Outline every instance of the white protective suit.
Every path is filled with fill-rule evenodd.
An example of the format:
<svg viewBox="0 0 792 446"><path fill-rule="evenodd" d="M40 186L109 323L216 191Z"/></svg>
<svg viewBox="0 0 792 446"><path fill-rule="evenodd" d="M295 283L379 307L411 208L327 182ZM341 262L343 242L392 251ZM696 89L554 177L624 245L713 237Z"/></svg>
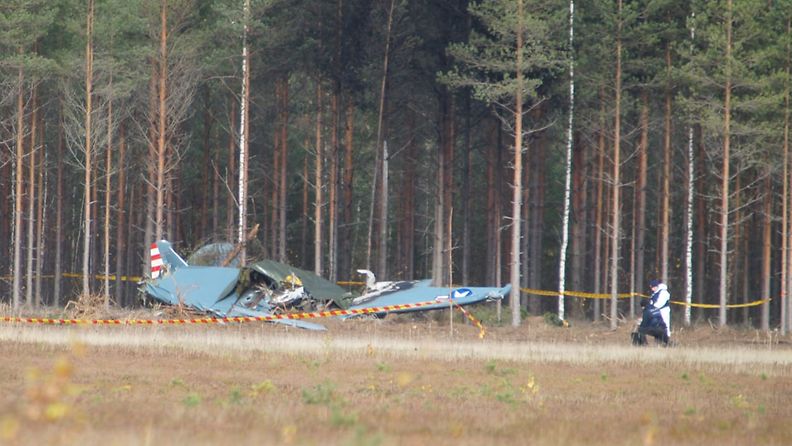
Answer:
<svg viewBox="0 0 792 446"><path fill-rule="evenodd" d="M657 291L654 292L651 297L651 304L656 308L660 309L661 316L666 326L668 336L670 337L670 316L671 312L670 307L670 295L666 284L660 283L657 287Z"/></svg>

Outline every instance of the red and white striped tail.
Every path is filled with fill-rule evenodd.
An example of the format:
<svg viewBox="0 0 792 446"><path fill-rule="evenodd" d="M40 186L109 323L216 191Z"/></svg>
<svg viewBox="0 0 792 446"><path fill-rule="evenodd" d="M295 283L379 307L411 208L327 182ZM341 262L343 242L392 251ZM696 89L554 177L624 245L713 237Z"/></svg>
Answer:
<svg viewBox="0 0 792 446"><path fill-rule="evenodd" d="M156 242L152 243L150 251L151 273L151 278L154 279L158 278L160 275L163 261L158 248Z"/></svg>

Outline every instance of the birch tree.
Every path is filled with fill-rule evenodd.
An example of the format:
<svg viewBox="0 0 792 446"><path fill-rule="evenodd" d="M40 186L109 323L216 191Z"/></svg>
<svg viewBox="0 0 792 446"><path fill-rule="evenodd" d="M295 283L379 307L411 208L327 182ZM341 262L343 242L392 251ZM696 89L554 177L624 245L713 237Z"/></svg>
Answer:
<svg viewBox="0 0 792 446"><path fill-rule="evenodd" d="M249 153L248 149L249 131L250 73L250 56L248 46L248 23L250 19L250 0L244 0L243 11L242 63L242 74L240 100L239 156L239 171L238 192L239 214L237 243L242 247L239 254L240 263L243 267L246 262L247 210L248 165Z"/></svg>
<svg viewBox="0 0 792 446"><path fill-rule="evenodd" d="M622 45L621 34L623 27L623 0L617 0L617 23L615 49L616 56L615 75L614 140L612 160L613 167L612 179L611 231L610 284L610 325L611 329L616 329L618 321L618 312L617 300L618 296L619 258L620 247L621 215L620 183L621 127L622 63Z"/></svg>
<svg viewBox="0 0 792 446"><path fill-rule="evenodd" d="M562 220L562 237L560 253L559 257L558 314L559 319L564 320L565 316L564 309L565 276L566 270L566 258L569 234L569 219L571 196L571 180L573 137L575 79L574 74L574 0L570 0L569 5L569 44L568 48L569 54L569 86L567 136L565 181L564 186L564 210Z"/></svg>

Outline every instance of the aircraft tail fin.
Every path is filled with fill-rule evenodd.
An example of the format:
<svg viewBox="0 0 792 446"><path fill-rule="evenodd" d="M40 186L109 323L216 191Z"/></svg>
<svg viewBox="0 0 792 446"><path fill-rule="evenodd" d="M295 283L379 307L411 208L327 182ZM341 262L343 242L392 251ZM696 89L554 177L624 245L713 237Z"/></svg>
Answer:
<svg viewBox="0 0 792 446"><path fill-rule="evenodd" d="M159 278L163 262L158 248L157 243L152 243L150 250L150 258L151 278L155 279Z"/></svg>
<svg viewBox="0 0 792 446"><path fill-rule="evenodd" d="M150 251L151 278L156 279L160 277L165 269L171 270L181 267L188 266L186 262L174 251L169 241L161 240L151 244Z"/></svg>

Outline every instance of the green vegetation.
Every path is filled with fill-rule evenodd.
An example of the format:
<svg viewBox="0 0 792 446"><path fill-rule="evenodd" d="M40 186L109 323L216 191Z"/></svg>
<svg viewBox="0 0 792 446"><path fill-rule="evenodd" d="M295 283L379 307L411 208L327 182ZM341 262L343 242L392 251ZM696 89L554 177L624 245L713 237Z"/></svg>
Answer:
<svg viewBox="0 0 792 446"><path fill-rule="evenodd" d="M200 405L202 400L201 396L197 393L191 392L184 397L182 401L185 406L192 408L196 407Z"/></svg>

